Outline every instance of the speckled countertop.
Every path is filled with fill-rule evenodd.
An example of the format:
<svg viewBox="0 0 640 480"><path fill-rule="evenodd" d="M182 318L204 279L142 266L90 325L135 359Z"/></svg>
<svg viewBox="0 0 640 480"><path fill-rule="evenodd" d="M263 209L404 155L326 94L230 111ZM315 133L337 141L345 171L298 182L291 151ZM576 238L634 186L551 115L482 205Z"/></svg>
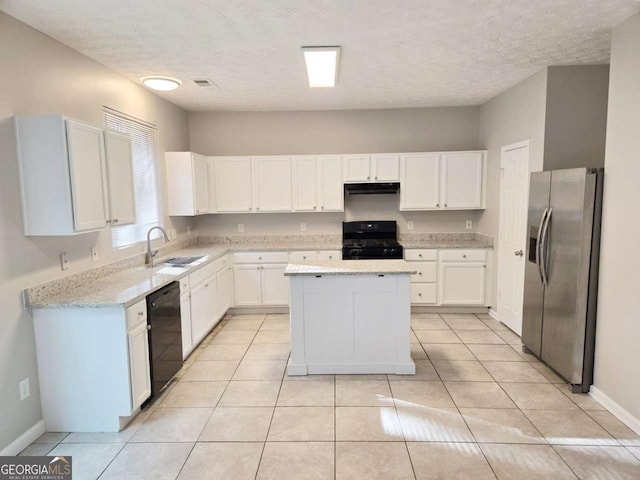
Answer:
<svg viewBox="0 0 640 480"><path fill-rule="evenodd" d="M341 275L396 275L416 273L416 269L407 262L403 260L341 260L337 261L332 261L314 262L310 264L290 264L286 267L284 275L289 276Z"/></svg>
<svg viewBox="0 0 640 480"><path fill-rule="evenodd" d="M341 250L341 235L283 236L247 236L242 243L239 237L205 237L193 238L184 244L162 246L154 269L142 265L142 257L128 259L88 271L81 272L29 288L25 290L25 305L32 309L55 308L81 308L129 306L141 300L154 291L193 272L230 252L251 251L272 251ZM413 272L403 261L357 261L324 262L313 265L292 265L287 275L336 274L396 274ZM494 245L491 237L474 233L439 234L400 234L399 242L406 248L490 248ZM180 256L203 256L199 262L186 267L172 267L162 264L163 260Z"/></svg>

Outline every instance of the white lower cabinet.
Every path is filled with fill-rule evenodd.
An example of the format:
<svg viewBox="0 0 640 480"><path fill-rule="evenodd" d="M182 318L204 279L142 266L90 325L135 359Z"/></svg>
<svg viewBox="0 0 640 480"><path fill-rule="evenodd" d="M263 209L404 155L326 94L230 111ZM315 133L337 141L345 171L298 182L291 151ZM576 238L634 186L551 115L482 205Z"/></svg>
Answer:
<svg viewBox="0 0 640 480"><path fill-rule="evenodd" d="M487 251L482 249L461 250L440 250L439 255L439 265L440 305L486 305L486 269Z"/></svg>
<svg viewBox="0 0 640 480"><path fill-rule="evenodd" d="M146 322L143 322L128 333L129 360L130 366L131 389L132 403L133 410L137 409L151 394L149 352L148 332Z"/></svg>
<svg viewBox="0 0 640 480"><path fill-rule="evenodd" d="M191 289L191 333L192 343L195 347L202 340L214 325L217 319L217 279L215 274L206 279L196 286Z"/></svg>
<svg viewBox="0 0 640 480"><path fill-rule="evenodd" d="M235 306L259 306L263 305L274 306L284 306L289 304L288 299L289 291L287 278L283 275L288 261L288 252L242 252L234 254L234 280Z"/></svg>
<svg viewBox="0 0 640 480"><path fill-rule="evenodd" d="M233 277L233 272L232 267L228 265L218 272L216 285L217 289L217 302L218 310L217 315L220 319L232 305Z"/></svg>

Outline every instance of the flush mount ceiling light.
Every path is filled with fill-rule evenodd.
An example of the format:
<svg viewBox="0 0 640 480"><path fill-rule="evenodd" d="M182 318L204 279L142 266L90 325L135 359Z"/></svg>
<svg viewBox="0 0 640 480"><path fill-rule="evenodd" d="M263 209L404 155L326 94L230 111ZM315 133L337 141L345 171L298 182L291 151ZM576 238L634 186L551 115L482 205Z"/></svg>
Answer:
<svg viewBox="0 0 640 480"><path fill-rule="evenodd" d="M337 75L340 50L340 46L325 46L323 47L302 47L303 52L306 65L307 74L310 87L335 87L337 80Z"/></svg>
<svg viewBox="0 0 640 480"><path fill-rule="evenodd" d="M160 91L169 91L173 90L177 88L181 85L181 81L177 79L169 77L159 76L147 76L140 79L144 85L152 89Z"/></svg>

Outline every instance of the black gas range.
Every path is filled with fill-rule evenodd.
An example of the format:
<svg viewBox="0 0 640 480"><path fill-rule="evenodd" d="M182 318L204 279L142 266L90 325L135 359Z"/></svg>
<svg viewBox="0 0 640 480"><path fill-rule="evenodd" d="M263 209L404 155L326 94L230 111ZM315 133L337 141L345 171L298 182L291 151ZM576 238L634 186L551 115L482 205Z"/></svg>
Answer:
<svg viewBox="0 0 640 480"><path fill-rule="evenodd" d="M342 257L344 260L377 259L403 259L403 247L397 242L397 225L395 221L356 221L354 222L343 222L343 240Z"/></svg>

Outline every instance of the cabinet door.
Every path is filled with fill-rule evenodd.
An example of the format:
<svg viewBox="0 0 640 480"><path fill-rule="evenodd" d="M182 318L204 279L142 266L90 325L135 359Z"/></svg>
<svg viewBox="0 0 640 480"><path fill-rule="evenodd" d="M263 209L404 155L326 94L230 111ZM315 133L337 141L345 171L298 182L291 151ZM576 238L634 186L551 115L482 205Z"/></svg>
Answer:
<svg viewBox="0 0 640 480"><path fill-rule="evenodd" d="M207 167L208 189L207 187L208 195L208 201L209 213L217 213L216 198L215 173L215 157L207 157Z"/></svg>
<svg viewBox="0 0 640 480"><path fill-rule="evenodd" d="M439 192L440 178L439 166L440 164L440 155L431 153L403 155L401 161L401 173L400 210L423 210L440 208Z"/></svg>
<svg viewBox="0 0 640 480"><path fill-rule="evenodd" d="M219 318L222 317L231 306L232 282L232 269L230 265L221 270L217 275L217 296L218 310L217 314Z"/></svg>
<svg viewBox="0 0 640 480"><path fill-rule="evenodd" d="M251 161L250 157L218 157L214 159L215 170L214 174L215 182L216 208L218 212L251 212L253 207L252 198Z"/></svg>
<svg viewBox="0 0 640 480"><path fill-rule="evenodd" d="M208 321L206 329L207 333L217 324L220 318L219 314L218 303L218 298L217 275L214 275L210 277L204 282L208 285L207 288L208 291L207 296L208 305L207 303L207 319Z"/></svg>
<svg viewBox="0 0 640 480"><path fill-rule="evenodd" d="M455 153L442 153L441 172L442 204L443 208L457 208L461 209L474 208L483 208L483 190L484 176L483 172L484 156L482 152L459 152Z"/></svg>
<svg viewBox="0 0 640 480"><path fill-rule="evenodd" d="M210 323L210 304L209 297L212 292L209 284L209 280L205 280L196 287L191 289L191 330L192 346L197 346L207 333Z"/></svg>
<svg viewBox="0 0 640 480"><path fill-rule="evenodd" d="M189 293L183 294L180 299L181 325L182 344L183 360L190 354L193 349L191 326L191 303Z"/></svg>
<svg viewBox="0 0 640 480"><path fill-rule="evenodd" d="M255 206L256 211L265 212L281 212L293 210L292 192L291 158L287 156L275 156L273 157L258 157L254 158L254 170L255 174L254 178Z"/></svg>
<svg viewBox="0 0 640 480"><path fill-rule="evenodd" d="M320 198L320 211L329 212L333 212L344 211L344 190L342 178L342 159L338 156L328 156L318 158L318 168L319 172L318 177L318 190Z"/></svg>
<svg viewBox="0 0 640 480"><path fill-rule="evenodd" d="M343 159L344 174L343 178L345 183L352 182L366 182L371 181L370 160L370 155L345 155Z"/></svg>
<svg viewBox="0 0 640 480"><path fill-rule="evenodd" d="M234 282L235 300L235 306L261 305L261 278L259 269L260 265L250 264L244 265L235 265L233 278Z"/></svg>
<svg viewBox="0 0 640 480"><path fill-rule="evenodd" d="M195 214L204 214L209 212L208 187L208 167L206 157L196 154L192 154L192 163L194 198Z"/></svg>
<svg viewBox="0 0 640 480"><path fill-rule="evenodd" d="M103 228L107 226L107 195L106 172L104 153L104 147L103 130L95 127L70 120L66 120L66 125L73 205L74 227L77 232Z"/></svg>
<svg viewBox="0 0 640 480"><path fill-rule="evenodd" d="M294 211L317 211L319 202L318 198L319 188L318 162L315 157L293 157L294 183Z"/></svg>
<svg viewBox="0 0 640 480"><path fill-rule="evenodd" d="M283 275L287 264L263 264L260 270L261 276L262 305L289 305L289 285L288 278Z"/></svg>
<svg viewBox="0 0 640 480"><path fill-rule="evenodd" d="M486 264L477 262L441 262L439 266L440 302L443 305L482 305L486 304L485 291Z"/></svg>
<svg viewBox="0 0 640 480"><path fill-rule="evenodd" d="M399 181L400 177L399 166L399 155L391 155L386 154L382 155L373 155L371 158L372 162L373 176L373 181L384 182Z"/></svg>
<svg viewBox="0 0 640 480"><path fill-rule="evenodd" d="M150 365L149 362L149 348L147 323L145 322L140 324L128 334L129 359L130 369L132 410L136 409L151 395Z"/></svg>
<svg viewBox="0 0 640 480"><path fill-rule="evenodd" d="M105 130L104 135L109 205L109 218L112 226L128 225L136 223L135 202L135 193L131 141L129 136Z"/></svg>

